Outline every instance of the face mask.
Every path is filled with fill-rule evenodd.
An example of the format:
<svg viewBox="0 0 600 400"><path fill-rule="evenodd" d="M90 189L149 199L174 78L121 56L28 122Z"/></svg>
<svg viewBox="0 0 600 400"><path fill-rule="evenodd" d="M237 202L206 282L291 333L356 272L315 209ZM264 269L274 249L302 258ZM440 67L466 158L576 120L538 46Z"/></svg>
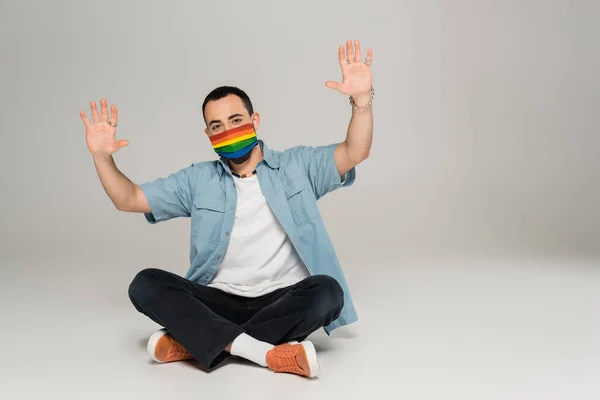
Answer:
<svg viewBox="0 0 600 400"><path fill-rule="evenodd" d="M217 154L237 164L239 164L247 160L251 156L251 151L258 142L252 123L249 123L244 125L234 128L213 136L210 139L213 148Z"/></svg>

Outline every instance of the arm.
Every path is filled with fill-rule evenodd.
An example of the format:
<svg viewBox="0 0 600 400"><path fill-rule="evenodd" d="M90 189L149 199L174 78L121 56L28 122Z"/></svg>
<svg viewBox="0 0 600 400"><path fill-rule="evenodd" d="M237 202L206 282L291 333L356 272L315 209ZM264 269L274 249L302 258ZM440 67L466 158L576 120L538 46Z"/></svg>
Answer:
<svg viewBox="0 0 600 400"><path fill-rule="evenodd" d="M93 155L94 163L100 180L105 191L117 209L121 211L143 213L151 213L150 206L141 188L126 177L117 167L112 156Z"/></svg>
<svg viewBox="0 0 600 400"><path fill-rule="evenodd" d="M364 111L359 111L353 110L345 141L339 144L335 152L335 160L339 172L342 177L351 169L369 157L372 142L373 130L373 118L372 109L370 108ZM369 97L366 98L360 97L355 98L355 103L359 106L369 103Z"/></svg>
<svg viewBox="0 0 600 400"><path fill-rule="evenodd" d="M342 71L343 77L342 83L327 81L326 86L351 97L355 105L362 109L357 110L353 107L352 114L345 141L339 144L335 151L335 162L341 177L369 156L372 142L373 130L373 116L371 104L371 96L372 80L370 66L372 58L372 50L368 48L366 60L363 64L359 40L355 41L353 50L352 41L348 40L346 44L346 55L343 46L338 47L338 57Z"/></svg>

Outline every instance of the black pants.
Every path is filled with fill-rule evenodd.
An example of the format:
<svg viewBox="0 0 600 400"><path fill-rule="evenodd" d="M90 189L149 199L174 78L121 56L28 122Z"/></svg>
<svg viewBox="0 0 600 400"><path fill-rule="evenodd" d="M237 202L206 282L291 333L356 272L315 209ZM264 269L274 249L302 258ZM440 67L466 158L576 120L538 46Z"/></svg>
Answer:
<svg viewBox="0 0 600 400"><path fill-rule="evenodd" d="M301 341L313 332L337 319L343 306L343 292L339 284L334 278L324 275L311 276L294 285L254 298L236 296L215 288L204 286L164 270L156 269L145 269L137 274L129 286L129 296L135 308L163 327L202 365L208 369L214 368L231 355L223 349L239 335L244 332L256 339L270 343L274 345L294 340Z"/></svg>

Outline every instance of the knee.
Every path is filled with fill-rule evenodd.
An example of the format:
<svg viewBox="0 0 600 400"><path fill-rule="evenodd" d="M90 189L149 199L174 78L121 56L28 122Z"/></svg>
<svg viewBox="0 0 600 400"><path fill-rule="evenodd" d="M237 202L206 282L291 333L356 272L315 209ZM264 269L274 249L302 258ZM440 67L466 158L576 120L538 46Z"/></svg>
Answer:
<svg viewBox="0 0 600 400"><path fill-rule="evenodd" d="M333 312L339 315L339 311L343 308L344 302L344 293L342 287L336 279L327 275L315 275L310 278L312 284L317 286L318 293L315 297L316 300L314 305L318 314L327 315Z"/></svg>
<svg viewBox="0 0 600 400"><path fill-rule="evenodd" d="M159 280L160 270L152 268L148 268L138 272L131 282L128 289L128 294L132 302L136 303L145 302L150 296L151 298Z"/></svg>

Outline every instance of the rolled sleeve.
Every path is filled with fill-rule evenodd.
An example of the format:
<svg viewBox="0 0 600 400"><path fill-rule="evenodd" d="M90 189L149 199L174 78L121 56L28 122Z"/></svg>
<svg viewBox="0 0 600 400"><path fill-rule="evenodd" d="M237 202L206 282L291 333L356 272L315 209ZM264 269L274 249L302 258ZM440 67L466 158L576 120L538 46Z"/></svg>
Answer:
<svg viewBox="0 0 600 400"><path fill-rule="evenodd" d="M303 162L306 168L308 177L311 182L317 200L326 194L339 188L351 186L354 182L356 177L356 171L355 166L345 174L343 178L339 174L335 160L335 150L340 143L334 143L329 145L312 147L310 146L301 146Z"/></svg>
<svg viewBox="0 0 600 400"><path fill-rule="evenodd" d="M192 185L193 167L187 167L169 175L169 176L159 178L153 181L141 184L139 186L143 192L150 206L151 213L143 213L147 221L152 224L178 217L189 217L191 212L192 198Z"/></svg>

